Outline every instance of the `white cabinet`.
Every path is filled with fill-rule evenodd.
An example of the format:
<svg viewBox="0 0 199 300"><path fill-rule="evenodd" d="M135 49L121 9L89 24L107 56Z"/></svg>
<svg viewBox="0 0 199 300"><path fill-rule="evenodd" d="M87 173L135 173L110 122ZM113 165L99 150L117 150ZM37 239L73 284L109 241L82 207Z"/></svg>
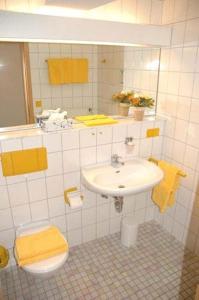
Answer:
<svg viewBox="0 0 199 300"><path fill-rule="evenodd" d="M86 129L80 130L80 148L89 147L97 146L96 145L96 128L88 128L90 129Z"/></svg>
<svg viewBox="0 0 199 300"><path fill-rule="evenodd" d="M97 145L108 144L112 143L112 127L108 127L109 126L105 127L101 127L97 128Z"/></svg>

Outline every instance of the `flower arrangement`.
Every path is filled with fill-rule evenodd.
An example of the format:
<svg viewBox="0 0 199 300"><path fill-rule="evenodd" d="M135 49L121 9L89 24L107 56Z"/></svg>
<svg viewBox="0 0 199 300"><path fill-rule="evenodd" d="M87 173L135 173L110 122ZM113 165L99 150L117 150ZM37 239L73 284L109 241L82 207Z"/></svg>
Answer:
<svg viewBox="0 0 199 300"><path fill-rule="evenodd" d="M133 91L121 91L121 92L114 94L112 97L113 100L118 101L121 103L125 103L130 105L128 106L139 107L146 107L150 108L154 106L154 102L153 98L146 95L138 94Z"/></svg>
<svg viewBox="0 0 199 300"><path fill-rule="evenodd" d="M133 99L131 99L131 105L134 107L141 107L139 108L144 107L142 108L146 107L151 108L154 106L154 102L153 98L145 95L141 95L135 94Z"/></svg>
<svg viewBox="0 0 199 300"><path fill-rule="evenodd" d="M112 96L112 99L121 103L125 103L131 105L131 102L134 97L134 92L132 91L122 91L118 93L117 93Z"/></svg>

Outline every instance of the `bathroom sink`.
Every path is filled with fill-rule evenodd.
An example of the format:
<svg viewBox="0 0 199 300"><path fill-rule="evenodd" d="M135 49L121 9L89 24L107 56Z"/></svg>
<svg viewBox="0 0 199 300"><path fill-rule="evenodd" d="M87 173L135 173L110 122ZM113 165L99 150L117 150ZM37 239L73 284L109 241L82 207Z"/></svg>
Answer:
<svg viewBox="0 0 199 300"><path fill-rule="evenodd" d="M150 189L161 181L163 177L163 173L161 169L153 163L143 159L136 158L131 160L125 161L124 165L120 165L119 167L114 167L109 163L92 165L82 168L81 172L83 184L90 190L104 195L117 196L122 196L139 193Z"/></svg>

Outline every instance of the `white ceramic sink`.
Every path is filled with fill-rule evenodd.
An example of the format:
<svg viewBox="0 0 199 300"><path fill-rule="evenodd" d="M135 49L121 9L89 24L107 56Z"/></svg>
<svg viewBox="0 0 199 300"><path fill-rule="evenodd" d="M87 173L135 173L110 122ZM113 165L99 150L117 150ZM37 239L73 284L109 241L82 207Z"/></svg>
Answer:
<svg viewBox="0 0 199 300"><path fill-rule="evenodd" d="M90 190L101 194L115 196L122 196L139 193L150 189L161 181L163 177L163 173L161 169L153 163L143 159L136 158L131 160L125 161L125 164L118 167L113 167L110 163L105 164L101 164L91 165L87 167L83 167L81 171L82 179L84 185Z"/></svg>

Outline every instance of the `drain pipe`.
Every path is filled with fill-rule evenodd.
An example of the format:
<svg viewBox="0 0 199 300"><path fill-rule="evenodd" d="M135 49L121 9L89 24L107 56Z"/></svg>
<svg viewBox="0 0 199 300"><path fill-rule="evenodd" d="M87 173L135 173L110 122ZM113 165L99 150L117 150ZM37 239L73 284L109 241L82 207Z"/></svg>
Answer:
<svg viewBox="0 0 199 300"><path fill-rule="evenodd" d="M114 202L116 211L119 213L121 213L123 208L123 201L124 197L120 196L114 196L113 199L114 197Z"/></svg>

